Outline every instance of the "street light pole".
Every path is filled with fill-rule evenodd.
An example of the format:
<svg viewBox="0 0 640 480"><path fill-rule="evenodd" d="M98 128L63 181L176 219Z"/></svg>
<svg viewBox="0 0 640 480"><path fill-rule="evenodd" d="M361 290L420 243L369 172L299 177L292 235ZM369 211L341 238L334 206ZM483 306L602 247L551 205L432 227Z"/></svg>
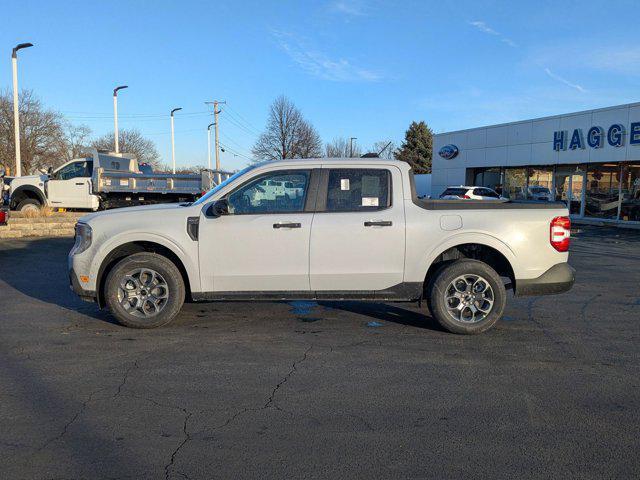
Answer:
<svg viewBox="0 0 640 480"><path fill-rule="evenodd" d="M211 170L211 128L214 124L215 123L210 123L207 128L208 146L208 169Z"/></svg>
<svg viewBox="0 0 640 480"><path fill-rule="evenodd" d="M171 120L171 137L172 159L172 171L174 175L176 172L175 151L174 134L174 113L177 111L182 110L181 106L180 108L176 108L172 109L170 114Z"/></svg>
<svg viewBox="0 0 640 480"><path fill-rule="evenodd" d="M21 49L32 47L34 45L30 43L22 43L14 47L12 51L13 88L14 127L15 154L16 168L15 176L20 177L21 175L21 162L20 141L19 118L18 80L17 71L17 51Z"/></svg>
<svg viewBox="0 0 640 480"><path fill-rule="evenodd" d="M357 140L357 138L355 137L351 137L350 140L350 158L353 157L353 140Z"/></svg>
<svg viewBox="0 0 640 480"><path fill-rule="evenodd" d="M119 153L119 137L118 122L117 99L117 95L118 91L124 89L128 88L128 86L125 85L116 87L113 91L114 117L114 134L115 154Z"/></svg>

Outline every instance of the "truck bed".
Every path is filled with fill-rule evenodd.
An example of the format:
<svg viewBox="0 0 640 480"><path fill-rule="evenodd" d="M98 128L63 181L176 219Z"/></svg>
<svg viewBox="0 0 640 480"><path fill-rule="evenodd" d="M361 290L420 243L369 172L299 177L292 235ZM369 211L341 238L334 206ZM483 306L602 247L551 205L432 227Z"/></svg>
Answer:
<svg viewBox="0 0 640 480"><path fill-rule="evenodd" d="M549 202L518 200L514 201L510 200L444 200L424 199L414 198L413 201L416 205L427 210L500 210L523 209L558 209L567 208L563 202Z"/></svg>
<svg viewBox="0 0 640 480"><path fill-rule="evenodd" d="M213 172L204 171L200 174L165 174L157 173L149 174L108 170L96 168L93 175L93 187L94 193L133 193L148 192L196 195L213 187L214 177Z"/></svg>

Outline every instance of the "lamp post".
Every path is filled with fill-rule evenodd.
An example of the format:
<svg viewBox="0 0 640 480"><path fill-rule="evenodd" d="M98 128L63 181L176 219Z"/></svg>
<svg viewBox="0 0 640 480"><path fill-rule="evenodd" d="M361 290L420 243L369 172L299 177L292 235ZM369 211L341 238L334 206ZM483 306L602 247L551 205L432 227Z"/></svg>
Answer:
<svg viewBox="0 0 640 480"><path fill-rule="evenodd" d="M126 85L116 87L113 91L114 117L114 133L115 153L119 153L119 137L118 124L117 101L117 95L118 91L129 87Z"/></svg>
<svg viewBox="0 0 640 480"><path fill-rule="evenodd" d="M172 171L174 175L176 172L175 151L174 134L174 114L177 110L178 111L183 109L179 107L171 110L170 116L171 120L171 137L172 159Z"/></svg>
<svg viewBox="0 0 640 480"><path fill-rule="evenodd" d="M214 123L210 123L207 128L208 146L208 169L211 170L211 127L215 125Z"/></svg>
<svg viewBox="0 0 640 480"><path fill-rule="evenodd" d="M19 118L18 80L17 73L17 52L22 49L31 47L34 45L30 43L22 43L14 47L12 51L13 88L14 127L15 152L16 168L16 175L17 177L21 176L21 166L20 143Z"/></svg>

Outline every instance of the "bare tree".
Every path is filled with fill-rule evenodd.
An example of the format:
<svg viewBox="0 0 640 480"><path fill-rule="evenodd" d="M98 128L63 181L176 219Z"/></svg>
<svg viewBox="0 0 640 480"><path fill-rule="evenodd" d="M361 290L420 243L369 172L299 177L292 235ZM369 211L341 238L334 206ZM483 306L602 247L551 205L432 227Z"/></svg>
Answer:
<svg viewBox="0 0 640 480"><path fill-rule="evenodd" d="M337 137L325 145L325 156L329 158L336 158L361 157L361 152L360 147L354 142L352 150L350 139L342 137Z"/></svg>
<svg viewBox="0 0 640 480"><path fill-rule="evenodd" d="M22 90L19 99L20 137L21 159L22 170L26 174L34 173L39 169L62 164L66 159L65 124L62 115L54 111L45 109L39 101L30 90ZM15 148L12 93L5 89L0 92L0 167L15 172Z"/></svg>
<svg viewBox="0 0 640 480"><path fill-rule="evenodd" d="M394 142L389 140L379 141L374 143L371 148L371 152L378 153L380 158L389 159L395 159L395 153L396 147Z"/></svg>
<svg viewBox="0 0 640 480"><path fill-rule="evenodd" d="M321 156L321 138L313 126L305 120L300 111L291 101L283 96L279 96L270 107L269 116L265 132L261 134L252 150L253 155L258 159L275 160L291 158L308 158Z"/></svg>
<svg viewBox="0 0 640 480"><path fill-rule="evenodd" d="M146 138L136 129L127 129L123 130L119 130L119 150L124 153L134 154L138 161L150 163L155 169L159 164L160 157L153 141ZM115 150L114 133L112 132L100 137L92 142L91 146L98 149L113 151Z"/></svg>
<svg viewBox="0 0 640 480"><path fill-rule="evenodd" d="M81 125L77 126L69 123L67 123L64 130L65 134L65 137L61 139L63 149L65 153L65 161L69 161L73 159L81 157L87 153L89 142L89 138L91 135L91 129L85 125Z"/></svg>

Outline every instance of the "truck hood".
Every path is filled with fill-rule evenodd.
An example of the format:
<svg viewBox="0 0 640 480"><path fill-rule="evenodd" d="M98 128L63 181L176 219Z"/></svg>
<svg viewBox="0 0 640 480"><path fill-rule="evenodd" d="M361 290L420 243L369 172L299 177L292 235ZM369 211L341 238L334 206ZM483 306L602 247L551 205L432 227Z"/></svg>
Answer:
<svg viewBox="0 0 640 480"><path fill-rule="evenodd" d="M123 218L132 214L136 214L136 216L148 214L152 214L156 213L160 215L154 215L155 218L169 210L171 211L184 208L184 204L174 203L167 204L162 204L139 206L120 208L97 212L91 213L80 218L79 221L85 223L103 218L119 216Z"/></svg>
<svg viewBox="0 0 640 480"><path fill-rule="evenodd" d="M37 186L41 183L45 183L48 179L48 175L41 174L39 175L30 175L26 176L14 177L10 184L12 191L23 185L33 185Z"/></svg>

